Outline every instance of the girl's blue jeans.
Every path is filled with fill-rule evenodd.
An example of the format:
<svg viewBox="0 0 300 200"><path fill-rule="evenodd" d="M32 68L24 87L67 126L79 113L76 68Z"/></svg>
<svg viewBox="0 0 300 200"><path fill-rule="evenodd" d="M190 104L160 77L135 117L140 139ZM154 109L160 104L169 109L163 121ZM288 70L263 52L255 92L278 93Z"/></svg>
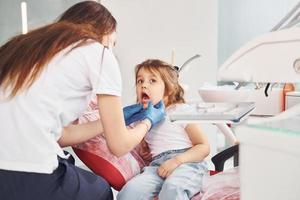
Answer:
<svg viewBox="0 0 300 200"><path fill-rule="evenodd" d="M201 190L203 177L207 170L207 165L205 161L200 162L186 163L182 164L173 171L172 174L165 179L161 178L157 173L158 167L165 161L187 150L188 149L183 149L179 150L172 150L164 152L154 157L150 165L144 168L142 173L138 175L133 178L128 182L126 184L118 194L117 199L120 200L153 200L157 195L160 200L188 200Z"/></svg>

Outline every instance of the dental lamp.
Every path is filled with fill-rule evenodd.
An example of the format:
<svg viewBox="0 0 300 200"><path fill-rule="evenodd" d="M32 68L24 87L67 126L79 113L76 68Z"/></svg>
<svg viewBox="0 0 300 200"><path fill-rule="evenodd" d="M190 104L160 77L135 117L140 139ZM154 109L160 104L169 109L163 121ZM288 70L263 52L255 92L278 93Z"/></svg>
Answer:
<svg viewBox="0 0 300 200"><path fill-rule="evenodd" d="M239 83L236 89L241 85L252 82L257 83L267 83L265 90L265 95L267 96L267 91L270 83L300 83L300 27L296 27L300 22L300 1L271 31L256 38L246 44L239 49L222 64L217 73L217 81L235 81ZM300 114L300 103L289 110L264 120L266 121L277 120ZM250 123L259 123L263 121L259 119L257 120L247 121Z"/></svg>
<svg viewBox="0 0 300 200"><path fill-rule="evenodd" d="M300 1L271 31L252 40L238 50L224 62L224 64L219 68L217 76L217 81L235 81L241 83L245 82L266 83L300 83L300 27L295 27L300 21Z"/></svg>
<svg viewBox="0 0 300 200"><path fill-rule="evenodd" d="M248 43L237 51L225 61L218 71L217 78L218 81L235 81L240 82L273 83L277 82L286 83L296 83L300 82L300 28L291 28L268 33L258 37Z"/></svg>

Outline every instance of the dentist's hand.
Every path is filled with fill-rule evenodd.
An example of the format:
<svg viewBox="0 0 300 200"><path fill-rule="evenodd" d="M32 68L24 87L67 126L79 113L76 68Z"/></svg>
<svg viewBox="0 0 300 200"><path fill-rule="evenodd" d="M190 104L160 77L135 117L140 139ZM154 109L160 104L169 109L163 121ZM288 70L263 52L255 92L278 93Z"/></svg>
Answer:
<svg viewBox="0 0 300 200"><path fill-rule="evenodd" d="M134 115L138 113L143 110L143 105L141 104L132 104L134 105L127 106L123 108L124 117L126 126L127 126L132 123L138 120L138 119L133 118L133 114Z"/></svg>
<svg viewBox="0 0 300 200"><path fill-rule="evenodd" d="M153 104L152 102L148 102L148 107L137 113L133 115L130 119L130 121L134 122L137 121L147 119L151 122L151 127L150 129L157 124L164 118L165 112L165 107L163 101L160 101L159 103L153 106Z"/></svg>
<svg viewBox="0 0 300 200"><path fill-rule="evenodd" d="M148 103L148 106L146 110L145 111L145 117L144 119L148 118L151 122L151 127L150 129L154 126L158 124L160 121L164 119L165 113L165 107L163 101L160 101L159 103L153 106L153 103L151 102Z"/></svg>

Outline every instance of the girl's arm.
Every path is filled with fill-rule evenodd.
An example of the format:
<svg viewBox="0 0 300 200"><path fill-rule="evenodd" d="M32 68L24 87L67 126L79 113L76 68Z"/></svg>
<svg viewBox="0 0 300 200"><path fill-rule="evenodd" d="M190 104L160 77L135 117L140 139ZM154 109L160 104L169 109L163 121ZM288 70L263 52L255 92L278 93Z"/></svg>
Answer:
<svg viewBox="0 0 300 200"><path fill-rule="evenodd" d="M201 128L198 124L188 124L185 129L193 145L194 146L185 152L175 157L176 160L181 163L202 161L203 159L209 155L210 151L210 145L207 137L204 133Z"/></svg>
<svg viewBox="0 0 300 200"><path fill-rule="evenodd" d="M122 107L121 98L117 96L107 95L97 95L98 97L97 101L100 114L105 137L109 148L112 153L117 156L121 156L132 150L143 138L150 128L151 124L150 120L146 119L141 122L131 129L127 129L125 125L124 116Z"/></svg>
<svg viewBox="0 0 300 200"><path fill-rule="evenodd" d="M165 178L169 176L177 167L183 163L192 162L196 162L201 161L208 155L209 155L210 150L210 146L208 140L206 136L201 129L199 125L195 124L188 124L185 129L193 145L194 146L185 152L178 155L177 156L165 161L158 169L157 171L159 176L163 178Z"/></svg>

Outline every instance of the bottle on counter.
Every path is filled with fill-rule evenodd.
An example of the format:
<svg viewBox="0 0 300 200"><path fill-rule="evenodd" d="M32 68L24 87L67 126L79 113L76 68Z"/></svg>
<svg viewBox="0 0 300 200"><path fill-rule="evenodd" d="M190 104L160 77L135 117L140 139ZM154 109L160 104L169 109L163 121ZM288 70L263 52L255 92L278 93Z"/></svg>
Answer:
<svg viewBox="0 0 300 200"><path fill-rule="evenodd" d="M283 89L283 105L282 107L284 112L286 109L286 97L288 92L296 91L295 90L295 85L291 83L285 83Z"/></svg>

